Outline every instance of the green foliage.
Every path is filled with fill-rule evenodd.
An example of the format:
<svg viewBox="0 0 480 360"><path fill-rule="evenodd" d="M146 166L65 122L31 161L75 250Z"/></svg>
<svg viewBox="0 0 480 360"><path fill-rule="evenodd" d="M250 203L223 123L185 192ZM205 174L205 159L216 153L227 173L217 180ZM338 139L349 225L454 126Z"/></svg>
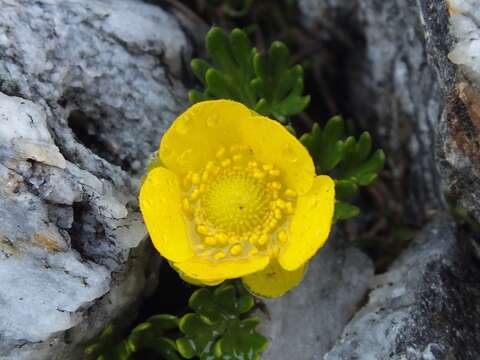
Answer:
<svg viewBox="0 0 480 360"><path fill-rule="evenodd" d="M108 325L96 341L85 349L85 353L87 357L99 360L126 360L131 359L134 353L147 349L158 354L160 359L169 360L180 360L181 358L177 353L175 342L168 337L168 333L178 328L178 318L174 316L166 314L151 316L145 322L140 324L134 328L126 339L119 342L112 325Z"/></svg>
<svg viewBox="0 0 480 360"><path fill-rule="evenodd" d="M260 321L255 316L243 319L241 315L250 311L254 304L254 300L252 296L244 291L240 291L231 284L227 283L219 286L214 290L203 288L195 292L190 299L189 304L194 311L185 315L181 318L179 327L184 336L176 340L176 344L179 352L184 358L189 359L196 357L201 360L214 359L240 359L251 360L260 359L260 352L266 347L267 339L255 330Z"/></svg>
<svg viewBox="0 0 480 360"><path fill-rule="evenodd" d="M364 132L357 138L350 136L346 137L344 121L339 115L328 120L323 130L318 124L314 124L310 133L302 134L300 140L308 149L314 160L319 174L327 174L335 178L336 190L336 197L335 220L343 220L359 215L359 208L348 203L356 196L359 186L366 186L373 183L384 166L385 158L383 150L379 149L372 153L372 145L371 137L368 132Z"/></svg>
<svg viewBox="0 0 480 360"><path fill-rule="evenodd" d="M230 99L238 101L262 115L274 117L279 121L285 123L289 116L297 114L303 111L310 101L310 96L303 96L303 68L299 65L291 66L290 54L287 47L279 41L273 43L266 54L261 54L252 46L248 37L241 29L234 29L228 36L221 28L213 27L206 35L206 44L207 50L213 62L213 66L201 59L194 59L191 63L192 71L204 87L204 91L193 90L189 91L189 99L193 103L209 99Z"/></svg>
<svg viewBox="0 0 480 360"><path fill-rule="evenodd" d="M122 340L117 337L112 325L107 326L96 341L84 349L88 358L99 360L132 360L137 352L147 350L159 355L159 359L170 360L190 359L197 358L201 360L227 359L252 360L260 359L260 353L267 345L266 338L255 330L260 320L255 317L245 318L245 314L249 312L254 305L254 298L242 288L235 286L231 283L224 283L216 288L202 288L194 292L190 298L189 305L194 312L185 314L181 319L171 315L164 314L153 316L134 328L126 339Z"/></svg>

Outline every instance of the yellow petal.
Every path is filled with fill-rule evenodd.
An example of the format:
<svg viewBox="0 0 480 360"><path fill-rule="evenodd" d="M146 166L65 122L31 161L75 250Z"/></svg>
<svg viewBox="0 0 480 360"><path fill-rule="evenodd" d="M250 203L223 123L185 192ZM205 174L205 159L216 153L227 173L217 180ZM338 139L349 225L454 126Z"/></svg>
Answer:
<svg viewBox="0 0 480 360"><path fill-rule="evenodd" d="M282 178L286 186L294 190L299 194L304 194L310 189L315 173L313 161L305 147L282 125L277 122L266 117L254 115L253 112L240 103L227 100L213 100L198 103L194 105L176 119L161 141L160 152L160 158L164 166L178 174L184 174L191 170L196 171L203 167L207 162L213 159L221 148L228 148L232 145L246 145L252 153L255 160L267 164L272 164L282 172Z"/></svg>
<svg viewBox="0 0 480 360"><path fill-rule="evenodd" d="M251 111L243 105L237 102L226 100L213 100L198 103L192 106L179 116L163 136L160 147L160 159L167 168L179 174L183 174L191 170L195 171L201 168L209 161L215 159L216 154L220 148L224 147L228 149L231 145L238 143L240 134L238 129L244 118L251 117Z"/></svg>
<svg viewBox="0 0 480 360"><path fill-rule="evenodd" d="M284 269L292 271L298 268L311 258L326 241L330 232L334 212L335 194L335 187L334 182L330 177L321 175L315 178L312 188L308 193L298 198L296 208L288 228L287 234L288 236L287 241L280 251L279 258L279 263Z"/></svg>
<svg viewBox="0 0 480 360"><path fill-rule="evenodd" d="M249 291L256 295L269 298L282 296L286 292L300 283L307 269L307 264L305 264L299 268L293 271L286 271L280 266L276 260L272 260L269 266L262 271L246 276L242 278L243 283Z"/></svg>
<svg viewBox="0 0 480 360"><path fill-rule="evenodd" d="M140 208L148 231L154 245L160 254L166 258L173 261L183 261L191 258L194 254L190 244L187 231L186 222L181 206L180 187L178 177L172 172L162 167L154 167L147 175L140 189Z"/></svg>
<svg viewBox="0 0 480 360"><path fill-rule="evenodd" d="M221 261L211 261L197 257L188 260L183 262L175 262L174 267L182 272L187 277L205 284L210 284L228 279L238 278L264 269L268 264L269 260L268 256L261 256L244 259L240 259Z"/></svg>
<svg viewBox="0 0 480 360"><path fill-rule="evenodd" d="M180 270L180 269L176 267L174 263L170 263L170 264L177 272L182 280L192 285L197 286L214 286L218 285L224 281L222 278L221 280L203 281L203 282L192 278L187 275Z"/></svg>
<svg viewBox="0 0 480 360"><path fill-rule="evenodd" d="M315 174L315 170L312 158L305 147L282 125L278 122L262 116L254 116L243 122L244 142L252 150L256 160L266 164L271 164L278 168L281 172L282 179L288 188L292 189L300 195L304 194L310 190Z"/></svg>

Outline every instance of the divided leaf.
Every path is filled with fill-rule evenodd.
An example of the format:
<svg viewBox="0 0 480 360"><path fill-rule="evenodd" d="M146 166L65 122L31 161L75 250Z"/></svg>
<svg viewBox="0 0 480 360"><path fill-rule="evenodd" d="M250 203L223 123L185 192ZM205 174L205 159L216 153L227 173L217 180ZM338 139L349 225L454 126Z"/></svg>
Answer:
<svg viewBox="0 0 480 360"><path fill-rule="evenodd" d="M336 199L335 220L344 220L356 216L360 213L359 208L348 203L356 196L359 186L366 186L373 183L384 166L385 158L384 152L380 149L371 154L372 148L371 135L367 132L363 132L358 139L352 136L346 137L344 121L339 115L328 120L323 130L316 122L313 126L311 132L301 135L300 140L309 151L316 164L318 173L330 175L335 181Z"/></svg>
<svg viewBox="0 0 480 360"><path fill-rule="evenodd" d="M115 333L112 325L108 325L96 341L85 348L85 355L89 358L100 360L127 360L132 359L133 354L144 349L148 349L160 355L163 360L178 360L182 359L178 355L175 342L163 335L170 331L177 329L178 325L178 318L174 316L166 314L159 314L151 317L134 328L126 339L120 341Z"/></svg>
<svg viewBox="0 0 480 360"><path fill-rule="evenodd" d="M246 293L242 293L231 284L225 283L213 290L205 288L197 290L191 297L190 306L196 312L184 315L180 321L180 330L185 335L176 341L178 351L184 357L188 359L196 357L202 359L236 359L255 360L260 358L260 352L266 347L267 339L256 331L256 327L260 321L256 318L243 319L241 315L251 310L254 304L254 300L252 296Z"/></svg>
<svg viewBox="0 0 480 360"><path fill-rule="evenodd" d="M245 32L239 29L234 29L228 36L221 28L213 27L206 35L206 48L212 60L212 65L201 59L194 59L191 63L192 71L204 87L203 91L193 90L189 91L189 99L193 103L209 99L230 99L238 101L250 108L263 115L273 117L282 122L286 122L289 116L303 112L310 100L310 96L302 96L304 84L302 67L298 65L292 67L290 55L287 47L279 41L273 43L266 54L261 54L254 48Z"/></svg>

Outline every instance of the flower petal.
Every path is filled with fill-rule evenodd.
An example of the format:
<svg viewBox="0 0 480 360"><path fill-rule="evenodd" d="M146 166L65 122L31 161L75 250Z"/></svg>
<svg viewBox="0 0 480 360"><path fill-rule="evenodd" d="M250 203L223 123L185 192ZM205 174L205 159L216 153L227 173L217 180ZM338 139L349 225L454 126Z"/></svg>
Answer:
<svg viewBox="0 0 480 360"><path fill-rule="evenodd" d="M171 266L175 269L182 280L192 285L197 286L214 286L218 285L224 281L224 279L218 280L207 281L203 281L203 282L192 278L187 275L180 270L180 269L176 267L174 263L170 263Z"/></svg>
<svg viewBox="0 0 480 360"><path fill-rule="evenodd" d="M249 291L256 295L269 298L282 296L286 292L300 283L307 269L307 263L293 271L287 271L282 268L276 260L273 260L264 270L250 275L244 276L242 279L243 283Z"/></svg>
<svg viewBox="0 0 480 360"><path fill-rule="evenodd" d="M298 268L311 258L326 241L330 232L334 212L335 196L335 187L334 182L330 177L321 175L315 178L312 188L307 194L298 198L296 208L288 228L288 239L286 244L282 248L279 255L279 263L284 269L292 271Z"/></svg>
<svg viewBox="0 0 480 360"><path fill-rule="evenodd" d="M266 117L253 115L253 112L240 103L228 100L211 100L195 104L177 118L162 139L160 149L160 159L167 168L178 174L184 174L191 170L196 172L209 161L213 159L220 148L228 148L232 145L247 145L257 161L274 165L282 171L283 179L288 187L300 194L304 194L310 189L315 173L313 161L306 148L281 124Z"/></svg>
<svg viewBox="0 0 480 360"><path fill-rule="evenodd" d="M163 136L160 147L160 159L167 168L178 174L184 174L190 170L195 171L205 165L209 160L213 160L218 150L222 147L227 147L239 142L240 133L237 129L245 118L251 117L251 111L243 105L237 102L226 100L212 100L198 103L192 106L179 116Z"/></svg>
<svg viewBox="0 0 480 360"><path fill-rule="evenodd" d="M300 195L307 193L310 189L315 175L315 169L313 161L308 151L298 139L294 136L282 125L278 122L262 116L254 116L243 122L242 130L244 133L244 140L243 144L248 145L253 152L255 159L263 163L271 164L281 170L282 174L282 178L286 186L292 189Z"/></svg>
<svg viewBox="0 0 480 360"><path fill-rule="evenodd" d="M269 260L269 256L253 257L253 258L219 261L211 261L198 257L193 258L183 262L175 262L174 267L178 269L186 275L186 277L208 285L223 280L241 277L264 269L268 264Z"/></svg>
<svg viewBox="0 0 480 360"><path fill-rule="evenodd" d="M180 187L178 177L171 171L162 167L154 167L147 175L142 185L139 198L141 211L148 231L154 245L160 254L171 261L183 261L191 258L194 254L189 241L185 218L181 206Z"/></svg>

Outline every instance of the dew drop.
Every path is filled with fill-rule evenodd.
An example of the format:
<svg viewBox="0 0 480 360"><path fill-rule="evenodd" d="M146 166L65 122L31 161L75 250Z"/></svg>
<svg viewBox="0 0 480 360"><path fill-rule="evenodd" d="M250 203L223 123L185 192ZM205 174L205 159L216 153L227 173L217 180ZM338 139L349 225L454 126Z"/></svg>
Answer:
<svg viewBox="0 0 480 360"><path fill-rule="evenodd" d="M184 163L188 161L188 160L191 156L193 152L193 150L192 149L188 149L184 151L183 152L178 158L178 160L180 163Z"/></svg>
<svg viewBox="0 0 480 360"><path fill-rule="evenodd" d="M184 116L176 125L176 131L180 134L185 135L189 131L191 119L190 116L186 115L184 115Z"/></svg>
<svg viewBox="0 0 480 360"><path fill-rule="evenodd" d="M172 156L173 152L173 149L168 144L164 144L161 149L162 155L163 156L168 157Z"/></svg>
<svg viewBox="0 0 480 360"><path fill-rule="evenodd" d="M208 117L206 122L208 127L214 127L218 126L219 122L219 117L217 115L213 114Z"/></svg>

